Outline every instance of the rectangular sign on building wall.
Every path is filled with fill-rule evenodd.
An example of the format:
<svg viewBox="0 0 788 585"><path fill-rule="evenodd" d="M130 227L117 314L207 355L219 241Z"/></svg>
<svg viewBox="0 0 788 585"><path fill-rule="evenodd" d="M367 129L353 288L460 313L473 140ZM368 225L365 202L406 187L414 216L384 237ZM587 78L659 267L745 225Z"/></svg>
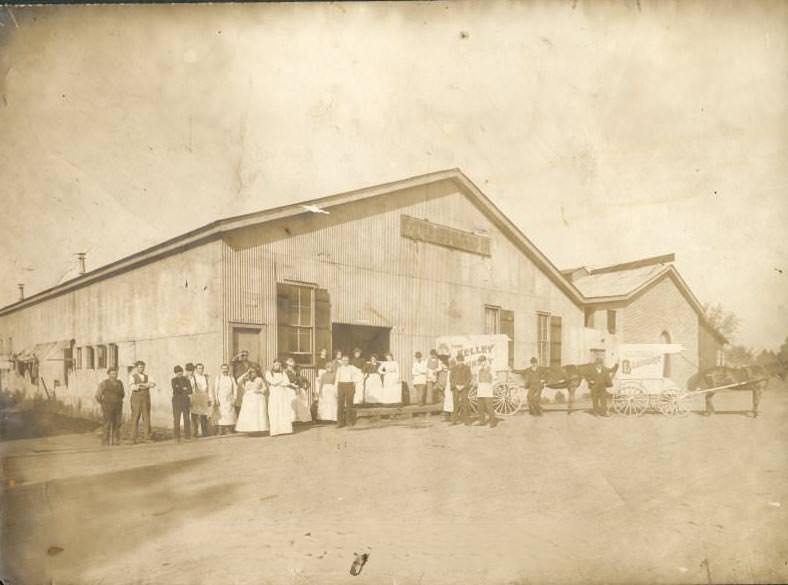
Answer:
<svg viewBox="0 0 788 585"><path fill-rule="evenodd" d="M401 215L401 235L407 238L443 246L485 256L491 256L490 238L462 230L405 215Z"/></svg>

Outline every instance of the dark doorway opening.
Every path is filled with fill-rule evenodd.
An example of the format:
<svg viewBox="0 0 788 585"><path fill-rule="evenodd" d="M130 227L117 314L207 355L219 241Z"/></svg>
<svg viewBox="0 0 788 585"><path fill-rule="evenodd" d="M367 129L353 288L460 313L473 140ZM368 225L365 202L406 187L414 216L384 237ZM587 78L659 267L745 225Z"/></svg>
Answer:
<svg viewBox="0 0 788 585"><path fill-rule="evenodd" d="M367 357L371 354L376 354L379 359L383 359L384 354L390 350L390 328L338 323L332 323L332 347L334 352L341 350L345 355L350 355L355 347L359 347L362 351L363 356Z"/></svg>

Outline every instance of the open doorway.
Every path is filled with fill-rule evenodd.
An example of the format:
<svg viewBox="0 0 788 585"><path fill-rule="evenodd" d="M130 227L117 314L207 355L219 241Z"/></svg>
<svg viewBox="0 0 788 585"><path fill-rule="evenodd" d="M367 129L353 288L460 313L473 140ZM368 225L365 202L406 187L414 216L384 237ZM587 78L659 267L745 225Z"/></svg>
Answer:
<svg viewBox="0 0 788 585"><path fill-rule="evenodd" d="M338 323L332 323L332 347L334 352L341 350L345 355L350 355L355 347L361 348L363 356L367 357L371 354L376 354L381 360L385 353L390 351L390 328Z"/></svg>

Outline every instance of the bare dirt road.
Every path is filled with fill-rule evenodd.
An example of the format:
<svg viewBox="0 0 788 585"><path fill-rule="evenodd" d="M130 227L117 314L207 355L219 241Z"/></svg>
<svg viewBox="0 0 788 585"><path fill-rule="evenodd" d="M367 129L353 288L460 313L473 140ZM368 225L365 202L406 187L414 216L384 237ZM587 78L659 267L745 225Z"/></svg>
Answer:
<svg viewBox="0 0 788 585"><path fill-rule="evenodd" d="M788 389L773 382L763 399L761 417L754 419L736 411L749 408L749 394L717 396L717 409L733 411L707 419L696 414L674 419L656 415L631 418L550 413L541 419L513 416L496 428L447 426L438 417L361 425L351 429L318 427L281 437L211 439L178 445L168 442L100 450L93 435L75 435L5 443L1 578L5 584L258 584L639 583L772 583L788 581ZM358 578L348 575L354 552L368 552L370 559Z"/></svg>

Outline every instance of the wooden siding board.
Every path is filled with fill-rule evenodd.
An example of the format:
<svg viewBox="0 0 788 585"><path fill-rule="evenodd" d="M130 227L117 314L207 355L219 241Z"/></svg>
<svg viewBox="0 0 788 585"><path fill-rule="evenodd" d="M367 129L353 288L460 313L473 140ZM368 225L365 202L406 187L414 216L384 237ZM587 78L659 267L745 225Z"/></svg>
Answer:
<svg viewBox="0 0 788 585"><path fill-rule="evenodd" d="M516 367L525 364L536 346L536 332L530 314L543 309L563 317L566 329L565 362L580 360L581 338L568 332L574 327L582 330L583 312L560 290L453 184L440 184L417 188L333 209L330 216L306 214L259 227L252 227L227 234L225 252L227 298L238 299L241 292L259 295L263 300L259 311L235 304L227 310L234 320L257 320L268 325L270 360L275 352L275 283L286 279L314 283L331 291L332 322L392 327L391 345L405 372L409 372L411 355L415 350L428 351L437 336L452 333L480 333L483 329L483 304L493 303L515 311ZM400 236L400 216L404 214L428 219L433 222L469 231L483 229L491 239L492 257L484 257ZM528 284L524 295L521 283ZM253 271L258 279L249 278Z"/></svg>

